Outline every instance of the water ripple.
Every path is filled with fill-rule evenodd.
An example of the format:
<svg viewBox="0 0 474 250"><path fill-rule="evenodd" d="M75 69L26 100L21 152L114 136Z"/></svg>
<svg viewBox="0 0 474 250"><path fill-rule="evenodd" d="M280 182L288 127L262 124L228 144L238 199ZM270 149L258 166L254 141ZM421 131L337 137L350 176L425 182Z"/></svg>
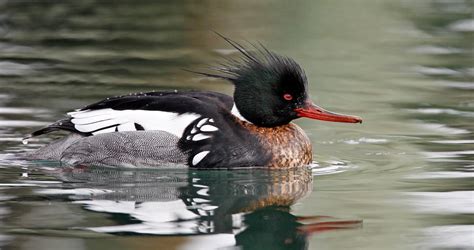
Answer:
<svg viewBox="0 0 474 250"><path fill-rule="evenodd" d="M418 65L420 66L416 66L411 69L415 72L426 75L432 75L437 76L437 75L441 76L445 75L454 76L461 75L461 72L459 71L444 67L432 67L424 66Z"/></svg>
<svg viewBox="0 0 474 250"><path fill-rule="evenodd" d="M6 61L0 61L0 75L5 76L22 76L30 74L34 72L34 69L29 65Z"/></svg>
<svg viewBox="0 0 474 250"><path fill-rule="evenodd" d="M474 117L474 112L465 111L461 111L453 109L439 108L419 108L415 109L407 109L407 111L416 113L427 114L442 114L457 115L467 117Z"/></svg>
<svg viewBox="0 0 474 250"><path fill-rule="evenodd" d="M443 81L442 80L441 85L445 86L449 88L462 89L466 89L470 90L474 89L474 82L468 82L450 81Z"/></svg>
<svg viewBox="0 0 474 250"><path fill-rule="evenodd" d="M449 192L416 192L406 193L412 198L411 202L415 207L417 211L427 213L446 213L448 214L457 213L474 214L474 191L451 191Z"/></svg>
<svg viewBox="0 0 474 250"><path fill-rule="evenodd" d="M440 144L474 144L474 140L439 140L435 141L431 141L429 142Z"/></svg>
<svg viewBox="0 0 474 250"><path fill-rule="evenodd" d="M31 114L44 113L49 112L49 111L45 109L30 108L26 108L8 107L0 107L0 114Z"/></svg>
<svg viewBox="0 0 474 250"><path fill-rule="evenodd" d="M34 121L24 120L0 120L0 126L7 127L26 127L45 126L51 123L47 122Z"/></svg>
<svg viewBox="0 0 474 250"><path fill-rule="evenodd" d="M470 172L452 171L440 171L436 172L426 172L410 175L405 178L412 179L434 179L453 178L473 178L474 176L474 172Z"/></svg>
<svg viewBox="0 0 474 250"><path fill-rule="evenodd" d="M388 142L388 140L387 139L377 138L367 138L363 137L355 140L353 139L349 140L345 140L344 143L349 144L359 144L363 143L374 144L383 144Z"/></svg>
<svg viewBox="0 0 474 250"><path fill-rule="evenodd" d="M471 132L465 129L456 128L448 127L448 126L444 124L430 123L426 123L424 124L419 124L419 126L425 129L431 130L442 134L466 134Z"/></svg>
<svg viewBox="0 0 474 250"><path fill-rule="evenodd" d="M314 176L327 175L335 174L345 172L350 169L353 168L357 168L357 166L351 164L345 161L335 160L328 160L330 161L325 161L320 164L316 163L318 162L313 162L311 165L311 169Z"/></svg>
<svg viewBox="0 0 474 250"><path fill-rule="evenodd" d="M468 150L464 151L454 151L436 152L421 152L425 157L430 159L443 158L454 158L461 157L465 155L474 155L474 150Z"/></svg>
<svg viewBox="0 0 474 250"><path fill-rule="evenodd" d="M429 227L423 230L423 234L427 237L424 241L424 246L423 248L427 247L433 249L471 249L474 245L473 239L474 225L444 225L442 226L437 226Z"/></svg>
<svg viewBox="0 0 474 250"><path fill-rule="evenodd" d="M450 24L448 27L450 30L458 32L474 32L474 19L467 19L463 20L460 20Z"/></svg>
<svg viewBox="0 0 474 250"><path fill-rule="evenodd" d="M452 47L442 47L438 46L424 45L426 46L422 46L416 47L408 51L410 52L418 54L438 55L458 54L465 52L461 49Z"/></svg>

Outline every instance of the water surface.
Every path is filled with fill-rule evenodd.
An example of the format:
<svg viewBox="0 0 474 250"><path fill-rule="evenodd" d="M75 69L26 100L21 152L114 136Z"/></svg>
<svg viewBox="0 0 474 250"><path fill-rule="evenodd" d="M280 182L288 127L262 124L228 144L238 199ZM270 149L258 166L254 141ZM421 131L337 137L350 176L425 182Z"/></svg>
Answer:
<svg viewBox="0 0 474 250"><path fill-rule="evenodd" d="M282 1L210 1L170 3L151 1L28 1L2 0L0 7L0 246L7 249L206 249L227 248L260 249L438 249L450 248L467 249L474 247L473 205L474 127L473 6L471 1L454 0L394 1L312 1L293 3ZM226 56L234 56L236 52L213 32L214 30L240 41L259 41L271 49L293 58L300 63L308 75L312 99L327 109L364 117L362 125L325 123L309 120L295 121L307 132L313 143L315 164L298 170L269 172L264 170L237 171L155 170L116 170L104 168L62 168L53 163L30 163L10 159L12 155L35 149L54 139L54 135L37 138L24 146L20 140L31 131L63 117L64 113L105 97L132 92L172 89L212 90L232 94L232 86L228 83L191 74L181 69L202 69Z"/></svg>

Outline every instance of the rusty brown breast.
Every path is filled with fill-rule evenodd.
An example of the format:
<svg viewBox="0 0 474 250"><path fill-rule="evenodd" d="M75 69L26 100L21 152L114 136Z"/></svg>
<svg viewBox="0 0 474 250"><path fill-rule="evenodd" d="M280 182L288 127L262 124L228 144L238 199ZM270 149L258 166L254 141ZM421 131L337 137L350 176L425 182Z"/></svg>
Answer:
<svg viewBox="0 0 474 250"><path fill-rule="evenodd" d="M278 169L299 167L310 164L312 160L312 148L310 140L301 128L295 124L291 123L276 127L260 127L245 121L239 121L245 128L257 137L263 148L271 153L271 159L265 167Z"/></svg>

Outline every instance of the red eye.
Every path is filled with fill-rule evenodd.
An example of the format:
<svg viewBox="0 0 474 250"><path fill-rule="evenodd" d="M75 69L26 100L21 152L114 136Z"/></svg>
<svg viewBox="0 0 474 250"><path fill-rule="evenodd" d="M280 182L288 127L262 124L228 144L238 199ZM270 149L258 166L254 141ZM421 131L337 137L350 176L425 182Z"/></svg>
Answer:
<svg viewBox="0 0 474 250"><path fill-rule="evenodd" d="M289 101L293 99L293 96L290 94L284 94L283 97L285 100Z"/></svg>

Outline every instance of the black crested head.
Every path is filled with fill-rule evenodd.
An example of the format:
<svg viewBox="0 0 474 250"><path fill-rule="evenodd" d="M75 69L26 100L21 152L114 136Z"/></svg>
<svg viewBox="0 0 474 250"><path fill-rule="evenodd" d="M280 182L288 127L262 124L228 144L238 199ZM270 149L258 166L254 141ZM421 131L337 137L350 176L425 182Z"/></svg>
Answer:
<svg viewBox="0 0 474 250"><path fill-rule="evenodd" d="M298 118L296 108L303 106L308 98L307 93L307 80L304 71L293 59L276 54L270 51L260 44L257 46L252 44L252 51L248 50L238 43L220 35L224 39L231 45L241 53L240 59L226 59L227 61L211 69L218 72L217 74L209 73L199 73L207 76L225 79L230 81L235 85L234 100L237 108L242 116L249 121L259 126L272 127L287 124L292 120Z"/></svg>

